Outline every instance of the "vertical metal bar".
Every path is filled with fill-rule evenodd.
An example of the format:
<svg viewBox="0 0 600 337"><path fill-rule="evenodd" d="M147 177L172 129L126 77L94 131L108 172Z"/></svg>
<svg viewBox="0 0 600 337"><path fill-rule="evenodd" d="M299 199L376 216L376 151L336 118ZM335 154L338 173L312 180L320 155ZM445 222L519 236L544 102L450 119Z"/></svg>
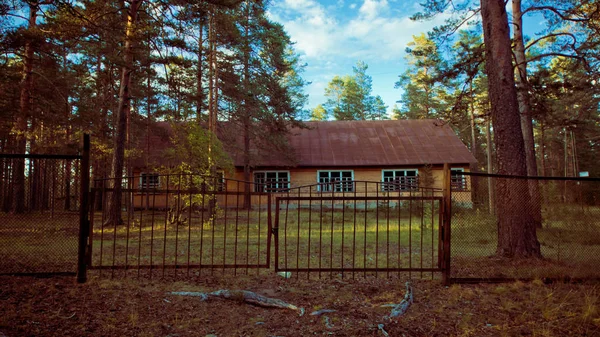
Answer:
<svg viewBox="0 0 600 337"><path fill-rule="evenodd" d="M187 255L187 276L189 277L190 270L190 266L191 244L191 235L192 219L193 197L193 193L190 189L189 194L189 199L188 220L188 234ZM190 178L190 182L189 187L191 188L192 184L191 183L191 175Z"/></svg>
<svg viewBox="0 0 600 337"><path fill-rule="evenodd" d="M379 248L379 199L378 201L379 193L379 183L375 183L376 191L376 234L375 255L375 267L376 271L375 274L376 278L377 278L379 274L378 270L379 268L378 264Z"/></svg>
<svg viewBox="0 0 600 337"><path fill-rule="evenodd" d="M137 272L137 276L139 280L140 274L141 256L142 236L143 219L143 215L144 207L140 207L139 228L138 247L137 262L138 260ZM143 206L143 195L140 195L141 206Z"/></svg>
<svg viewBox="0 0 600 337"><path fill-rule="evenodd" d="M246 233L246 268L245 272L247 276L249 272L248 267L250 263L249 260L249 247L250 243L249 239L250 235L250 220L252 205L252 195L251 193L250 199L250 203L247 212ZM259 197L259 210L260 208L260 195Z"/></svg>
<svg viewBox="0 0 600 337"><path fill-rule="evenodd" d="M450 281L451 271L451 197L451 184L450 169L448 164L444 164L444 221L445 225L444 236L444 263L443 284L448 285Z"/></svg>
<svg viewBox="0 0 600 337"><path fill-rule="evenodd" d="M299 278L299 273L298 271L299 267L300 239L300 200L298 199L297 204L297 236L296 257L296 277ZM298 197L299 199L300 197L300 190L298 187Z"/></svg>
<svg viewBox="0 0 600 337"><path fill-rule="evenodd" d="M235 229L234 250L234 276L237 275L237 260L238 240L238 232L239 212L239 194L236 194L236 208ZM224 259L224 265L225 263L225 257ZM250 207L250 205L247 206ZM245 200L244 203L245 205Z"/></svg>
<svg viewBox="0 0 600 337"><path fill-rule="evenodd" d="M367 223L368 198L367 200L368 194L368 184L365 180L364 184L365 186L364 192L365 191L365 204L364 221L364 227L363 248L363 266L364 270L363 273L363 277L366 277L367 259L366 255L367 249Z"/></svg>
<svg viewBox="0 0 600 337"><path fill-rule="evenodd" d="M211 223L212 230L211 245L211 268L210 266L211 272L211 276L214 275L214 271L215 267L214 265L215 243L216 220L216 217L213 208L213 199L215 198L215 194L209 194L209 202L207 210L209 214L209 220ZM229 195L225 194L225 202L227 202L228 196ZM238 189L239 187L239 181L238 183ZM211 191L207 191L208 194Z"/></svg>
<svg viewBox="0 0 600 337"><path fill-rule="evenodd" d="M89 221L88 234L89 232L88 239L88 248L86 253L87 263L88 267L91 268L93 263L92 259L93 251L93 234L94 218L95 192L91 190L90 195L88 202L88 205L92 205L89 208Z"/></svg>
<svg viewBox="0 0 600 337"><path fill-rule="evenodd" d="M432 198L431 203L431 235L432 233L431 240L431 263L430 267L433 269L435 264L434 259L434 250L435 252L434 245L435 247L434 238L435 217L434 208L434 201ZM431 276L432 281L434 277L434 273L432 269Z"/></svg>
<svg viewBox="0 0 600 337"><path fill-rule="evenodd" d="M275 220L274 227L272 227L272 232L274 236L274 242L275 250L274 254L275 264L274 269L275 267L275 272L279 272L279 237L278 233L279 227L279 214L280 209L279 205L280 201L279 197L276 198L275 207ZM269 193L267 198L271 199L271 195ZM269 220L269 226L271 229L271 223Z"/></svg>
<svg viewBox="0 0 600 337"><path fill-rule="evenodd" d="M107 212L106 203L106 198L105 181L103 181L102 192L102 209L101 224L100 229L101 227L100 240L100 260L99 264L102 268L103 264L103 253L104 233L104 229L105 213ZM102 269L101 267L100 270L100 276L102 276Z"/></svg>
<svg viewBox="0 0 600 337"><path fill-rule="evenodd" d="M165 274L166 255L167 233L168 221L169 213L168 215L169 207L169 197L170 179L170 175L166 175L166 191L165 204L166 202L165 209L165 223L164 230L163 251L162 277L164 278Z"/></svg>
<svg viewBox="0 0 600 337"><path fill-rule="evenodd" d="M344 244L345 224L345 200L342 200L342 210L341 237L341 274L342 280L344 277ZM345 196L345 192L343 192L343 196Z"/></svg>
<svg viewBox="0 0 600 337"><path fill-rule="evenodd" d="M273 230L272 223L272 210L271 206L272 200L271 194L267 194L267 249L267 257L266 262L267 268L270 268L271 262L271 240L273 234L277 238L277 233ZM278 248L276 244L275 248L275 252L277 255L277 250ZM260 241L260 235L259 237L259 243ZM277 213L277 208L276 211ZM277 262L277 257L276 260Z"/></svg>
<svg viewBox="0 0 600 337"><path fill-rule="evenodd" d="M288 249L287 242L287 237L288 219L289 203L289 199L286 199L286 208L284 226L284 269L287 273L288 269L288 260L287 247ZM289 191L287 195L289 198Z"/></svg>
<svg viewBox="0 0 600 337"><path fill-rule="evenodd" d="M389 239L390 227L390 205L389 194L388 192L387 199L386 220L387 221L386 238L387 247L386 248L386 268L388 269L387 274L387 278L391 277L390 276L389 268L390 250L390 243Z"/></svg>
<svg viewBox="0 0 600 337"><path fill-rule="evenodd" d="M77 283L82 283L86 282L87 278L86 251L87 240L89 233L88 210L89 176L90 172L89 165L90 139L89 134L84 134L83 139L83 151L82 158L80 162L81 168L81 173L80 206L79 242L78 253Z"/></svg>
<svg viewBox="0 0 600 337"><path fill-rule="evenodd" d="M357 187L356 182L353 182L354 192L354 199L353 204L354 208L353 213L353 232L352 253L352 279L356 278L355 277L355 271L356 265L355 267L356 246L356 213L357 203L356 199L357 193Z"/></svg>
<svg viewBox="0 0 600 337"><path fill-rule="evenodd" d="M114 278L115 269L116 251L116 246L117 226L117 222L116 220L114 224L113 241L113 246L112 261L111 278ZM119 213L121 210L121 206L123 205L119 205Z"/></svg>
<svg viewBox="0 0 600 337"><path fill-rule="evenodd" d="M335 203L334 196L335 186L332 190L331 194L332 198L331 207L331 221L330 242L330 265L329 263L330 268L333 269L333 245L334 229ZM330 278L333 278L333 270L332 270L330 272ZM341 189L343 190L343 185L340 184Z"/></svg>
<svg viewBox="0 0 600 337"><path fill-rule="evenodd" d="M155 220L156 198L156 191L155 189L152 193L151 222L151 231L150 252L150 279L152 278L153 272L153 254L154 232Z"/></svg>
<svg viewBox="0 0 600 337"><path fill-rule="evenodd" d="M262 207L262 194L258 194L258 198L257 223L258 221L257 228L257 252L256 259L257 263L256 266L257 276L260 272L260 259L261 253L260 255L261 241L261 217L262 211L261 213ZM270 235L270 233L267 234Z"/></svg>
<svg viewBox="0 0 600 337"><path fill-rule="evenodd" d="M413 200L412 189L410 189L409 192L409 244L409 269L412 269L412 215L413 217L412 210L412 204ZM412 278L412 272L413 271L409 270L409 278Z"/></svg>
<svg viewBox="0 0 600 337"><path fill-rule="evenodd" d="M421 271L420 274L420 278L423 278L423 270L422 272L423 264L423 249L424 237L425 207L425 202L423 198L421 198L421 209L420 222L421 226L420 231L420 267ZM423 197L423 189L421 192L421 197Z"/></svg>
<svg viewBox="0 0 600 337"><path fill-rule="evenodd" d="M323 227L322 229L323 221L323 192L321 189L320 199L320 204L319 225L319 275L318 273L319 279L321 278L322 258L322 237ZM322 189L323 187L320 188Z"/></svg>
<svg viewBox="0 0 600 337"><path fill-rule="evenodd" d="M225 199L224 222L224 226L223 233L224 231L223 242L223 251L222 272L224 276L225 270L226 259L227 237L227 218L228 206L227 208L228 200L228 196L226 193ZM213 208L213 205L216 205L216 195L213 191L213 197L215 201L211 206L213 214L213 218L216 218L216 213ZM236 204L239 205L239 188L240 182L238 181L237 185L238 185L236 194ZM239 207L236 206L236 216L238 211ZM234 271L235 273L235 268Z"/></svg>
<svg viewBox="0 0 600 337"><path fill-rule="evenodd" d="M310 253L311 251L311 244L312 222L312 188L309 187L309 193L308 224L308 242L307 263L307 267L309 271L310 269L311 257ZM310 279L310 272L311 271L307 272L307 279Z"/></svg>
<svg viewBox="0 0 600 337"><path fill-rule="evenodd" d="M204 222L205 202L205 198L206 194L205 191L201 191L202 195L202 201L200 209L201 213L200 232L200 241L199 272L200 277L202 273L203 257L203 250L204 226Z"/></svg>
<svg viewBox="0 0 600 337"><path fill-rule="evenodd" d="M401 237L402 239L401 232L401 227L402 223L401 216L401 207L402 209L401 200L401 193L399 188L398 191L398 199L397 203L398 213L398 244L397 242L398 250L398 268L402 268L401 253ZM398 271L398 278L400 275L400 271Z"/></svg>
<svg viewBox="0 0 600 337"><path fill-rule="evenodd" d="M443 220L443 208L442 201L438 201L438 264L438 268L442 269L443 257L443 240L444 236L443 235L444 231Z"/></svg>
<svg viewBox="0 0 600 337"><path fill-rule="evenodd" d="M127 276L128 264L129 243L130 233L130 228L132 212L128 208L127 212L126 237L125 262L125 276ZM129 205L133 211L132 198L132 192L126 192L126 194L129 193L127 200L130 200ZM127 186L130 186L130 183L128 181Z"/></svg>
<svg viewBox="0 0 600 337"><path fill-rule="evenodd" d="M180 222L181 208L182 210L181 199L181 173L179 173L178 177L176 202L174 214L174 218L173 219L175 224L176 230L175 244L174 271L175 278L177 277L178 261L178 239Z"/></svg>

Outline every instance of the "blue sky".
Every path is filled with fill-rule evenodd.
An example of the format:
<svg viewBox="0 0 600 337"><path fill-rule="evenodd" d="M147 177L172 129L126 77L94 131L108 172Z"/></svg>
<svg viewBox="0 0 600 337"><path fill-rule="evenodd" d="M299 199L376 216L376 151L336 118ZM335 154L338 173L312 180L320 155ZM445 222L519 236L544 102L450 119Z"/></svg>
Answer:
<svg viewBox="0 0 600 337"><path fill-rule="evenodd" d="M303 75L306 80L312 82L305 90L309 95L308 110L325 102L324 89L328 82L336 75L351 74L353 65L360 59L370 66L367 72L373 79L373 95L380 95L388 107L389 113L395 103L401 96L401 90L393 87L399 75L406 70L405 50L412 37L428 31L444 22L449 16L445 14L438 15L432 20L424 22L417 22L410 20L410 16L422 9L419 4L422 0L411 1L401 0L274 0L269 7L268 14L274 20L283 24L295 45L296 51L301 55L302 61L308 64ZM539 30L543 21L539 16L533 19L525 19L525 33ZM511 6L509 1L506 9L510 11Z"/></svg>
<svg viewBox="0 0 600 337"><path fill-rule="evenodd" d="M448 17L443 14L428 22L413 22L409 17L421 9L417 1L387 0L286 0L272 2L268 12L272 19L283 24L295 45L295 49L302 57L302 61L308 64L303 75L306 80L312 82L305 90L309 95L309 102L307 108L311 109L325 101L324 88L335 75L351 74L353 65L360 59L370 66L367 72L373 78L373 95L381 95L390 112L395 102L400 99L401 91L394 88L394 84L406 67L404 59L407 43L412 40L412 36L429 31L435 26L440 24Z"/></svg>

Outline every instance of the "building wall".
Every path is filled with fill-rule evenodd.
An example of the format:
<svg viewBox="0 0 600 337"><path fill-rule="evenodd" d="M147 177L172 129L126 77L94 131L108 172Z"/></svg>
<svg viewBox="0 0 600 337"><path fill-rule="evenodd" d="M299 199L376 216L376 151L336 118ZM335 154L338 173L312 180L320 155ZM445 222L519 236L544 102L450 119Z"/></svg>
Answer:
<svg viewBox="0 0 600 337"><path fill-rule="evenodd" d="M318 181L318 171L340 170L339 168L292 168L284 171L289 171L291 189L290 196L308 196L331 195L333 192L318 192L316 185ZM372 182L382 182L382 168L355 168L342 170L353 170L356 193L362 196L366 194L371 196L402 195L400 196L419 195L419 192L382 192L379 185ZM236 168L235 172L225 175L227 184L226 190L230 195L217 195L217 203L223 207L241 207L244 202L243 192L246 186L242 169ZM157 208L167 208L167 202L173 202L172 200L168 201L166 194L158 194L134 192L133 197L134 207L141 208L149 204ZM441 190L443 186L443 165L430 166L432 181L431 188ZM423 176L426 169L423 165L422 166L399 167L385 168L385 170L396 170L417 169L420 177L420 186L423 187ZM266 205L270 198L264 192L262 195L252 194L251 205ZM460 200L466 201L471 200L470 186L467 182L467 191L452 192ZM134 188L139 188L141 170L134 170ZM272 202L276 196L287 196L287 193L271 193ZM338 192L334 195L342 195L353 196L354 192ZM451 168L462 168L468 172L468 165L459 165ZM161 179L161 189L166 188L164 179ZM258 171L282 171L274 169L255 170ZM441 196L441 191L435 191L434 195ZM254 186L249 183L249 188L254 192ZM253 173L250 180L253 180Z"/></svg>

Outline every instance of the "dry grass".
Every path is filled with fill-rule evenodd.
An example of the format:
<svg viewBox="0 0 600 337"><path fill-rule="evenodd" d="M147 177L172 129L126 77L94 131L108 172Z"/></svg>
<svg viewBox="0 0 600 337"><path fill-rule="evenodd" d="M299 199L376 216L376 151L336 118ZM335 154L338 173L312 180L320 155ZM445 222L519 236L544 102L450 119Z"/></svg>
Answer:
<svg viewBox="0 0 600 337"><path fill-rule="evenodd" d="M41 335L46 336L204 336L211 333L221 336L299 336L332 334L338 336L378 336L377 324L384 324L385 330L393 336L528 336L594 336L600 334L600 315L598 310L600 290L596 284L557 284L547 285L540 281L499 285L455 285L445 288L435 281L413 281L415 301L404 316L391 321L384 318L391 310L381 305L399 302L405 294L402 280L366 278L349 281L332 280L310 281L263 276L259 278L240 276L236 278L203 277L187 281L140 282L134 279L120 279L112 280L93 278L86 284L77 286L72 278L37 279L9 277L0 277L0 332L7 336ZM310 311L324 308L338 310L327 315L334 326L327 329L322 318L306 315L299 317L294 313L286 310L260 308L241 303L221 300L201 302L196 298L178 297L166 294L171 291L209 291L222 288L247 289L301 306Z"/></svg>

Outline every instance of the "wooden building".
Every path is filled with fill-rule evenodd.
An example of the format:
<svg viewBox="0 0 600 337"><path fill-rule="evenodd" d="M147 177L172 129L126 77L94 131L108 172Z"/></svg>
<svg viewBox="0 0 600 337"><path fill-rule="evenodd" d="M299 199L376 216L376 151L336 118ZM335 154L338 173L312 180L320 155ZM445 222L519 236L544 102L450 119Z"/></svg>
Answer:
<svg viewBox="0 0 600 337"><path fill-rule="evenodd" d="M294 159L294 163L287 163L275 152L253 161L251 185L243 183L243 163L241 154L225 147L232 157L235 171L225 174L224 185L218 188L232 193L250 186L251 191L258 194L252 196L252 205L263 204L267 199L258 195L266 193L285 194L289 193L318 195L323 193L344 195L361 194L395 194L406 195L423 192L422 188L441 189L443 177L443 164L450 164L452 172L468 171L470 163L477 161L449 125L438 120L426 119L422 120L338 121L305 122L308 128L294 129L288 138ZM161 162L160 152L169 147L168 138L170 127L165 123L161 123L163 131L155 132L142 146L148 148L150 156L134 168L134 187L157 188L166 186L166 180L155 172L153 166L160 164L166 166L176 163ZM454 176L452 182L454 192L463 194L460 200L470 200L469 184L460 176ZM155 196L154 205L161 207L166 201L165 196ZM239 205L239 197L230 196L226 203L230 206ZM134 205L142 207L144 196L134 197ZM223 205L226 201L222 195L218 202ZM377 182L369 184L363 182Z"/></svg>

